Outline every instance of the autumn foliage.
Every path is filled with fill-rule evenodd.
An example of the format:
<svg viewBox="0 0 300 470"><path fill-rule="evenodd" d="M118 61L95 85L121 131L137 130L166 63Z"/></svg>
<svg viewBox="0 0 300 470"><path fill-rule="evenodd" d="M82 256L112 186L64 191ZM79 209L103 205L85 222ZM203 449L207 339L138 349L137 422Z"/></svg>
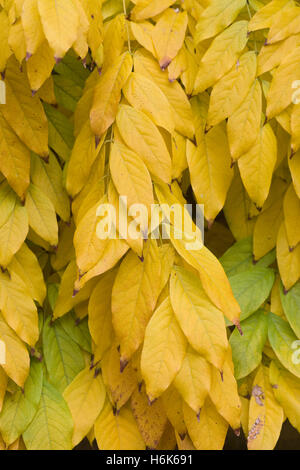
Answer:
<svg viewBox="0 0 300 470"><path fill-rule="evenodd" d="M287 0L0 0L0 342L5 345L5 357L0 367L0 449L72 449L85 439L104 450L175 449L222 450L229 427L242 439L245 435L249 449L274 449L286 418L300 433L300 2ZM197 227L179 237L175 219L171 221L170 239L152 238L144 219L138 237L130 237L116 221L117 238L98 238L99 205L109 203L119 212L119 196L126 196L129 204L180 206L181 213L186 215L185 202L204 205L205 228L204 247L196 250L187 249L187 243L202 237Z"/></svg>

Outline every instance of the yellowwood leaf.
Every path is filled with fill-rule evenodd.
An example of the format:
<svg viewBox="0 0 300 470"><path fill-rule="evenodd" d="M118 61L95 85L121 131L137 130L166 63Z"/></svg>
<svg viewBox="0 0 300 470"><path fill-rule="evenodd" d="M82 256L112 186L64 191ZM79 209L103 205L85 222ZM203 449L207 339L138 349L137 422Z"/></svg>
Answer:
<svg viewBox="0 0 300 470"><path fill-rule="evenodd" d="M152 38L153 43L160 66L162 70L165 70L177 54L183 43L188 21L188 17L186 12L179 12L173 9L167 9L161 16L153 29Z"/></svg>
<svg viewBox="0 0 300 470"><path fill-rule="evenodd" d="M63 221L68 222L70 217L70 208L69 199L63 184L63 173L56 157L50 150L48 163L41 160L37 155L33 154L31 156L31 179L32 183L45 193L52 203L57 213Z"/></svg>
<svg viewBox="0 0 300 470"><path fill-rule="evenodd" d="M150 80L143 75L132 71L123 89L124 96L131 105L138 110L143 111L149 118L153 120L155 124L166 129L172 133L174 130L174 121L172 109L166 97L159 87L151 80Z"/></svg>
<svg viewBox="0 0 300 470"><path fill-rule="evenodd" d="M198 134L199 141L197 147L189 141L187 141L187 159L189 168L192 187L198 203L204 205L204 216L211 224L219 212L223 208L228 190L233 176L233 171L230 167L231 161L225 128L224 124L220 124L212 129L207 133Z"/></svg>
<svg viewBox="0 0 300 470"><path fill-rule="evenodd" d="M5 344L6 359L6 363L1 365L6 373L15 383L21 387L23 387L29 372L30 365L30 361L28 352L26 347L11 328L7 325L2 316L0 316L0 335L1 339Z"/></svg>
<svg viewBox="0 0 300 470"><path fill-rule="evenodd" d="M95 426L95 435L99 449L104 450L111 450L115 451L120 450L145 450L145 445L139 431L131 410L127 407L123 407L118 413L114 413L111 405L107 399L107 401L103 409L96 421Z"/></svg>
<svg viewBox="0 0 300 470"><path fill-rule="evenodd" d="M277 443L283 422L283 410L275 398L269 379L269 370L265 366L261 365L258 370L254 379L250 403L249 414L249 419L248 450L272 450Z"/></svg>
<svg viewBox="0 0 300 470"><path fill-rule="evenodd" d="M143 204L147 209L149 215L152 207L151 206L154 202L153 192L151 178L146 166L138 155L120 143L114 143L111 148L110 157L110 171L115 187L120 195L127 197L127 203L129 207L135 204ZM147 230L148 220L143 220L141 224L141 231L145 237Z"/></svg>
<svg viewBox="0 0 300 470"><path fill-rule="evenodd" d="M91 370L89 366L79 373L67 387L64 391L63 396L71 412L74 425L72 440L72 445L75 446L87 435L97 418L103 407L105 399L105 388L98 368Z"/></svg>
<svg viewBox="0 0 300 470"><path fill-rule="evenodd" d="M247 42L247 29L248 21L239 21L234 23L223 32L216 37L212 42L201 59L194 87L194 94L203 92L205 90L216 83L224 74L228 72L236 62L240 53L244 48ZM218 67L214 67L217 62Z"/></svg>
<svg viewBox="0 0 300 470"><path fill-rule="evenodd" d="M278 232L276 249L277 253L277 259L280 275L285 289L288 290L299 280L300 276L300 245L298 245L291 251L290 249L286 231L284 222L282 222Z"/></svg>
<svg viewBox="0 0 300 470"><path fill-rule="evenodd" d="M91 168L97 156L99 148L98 147L96 152L95 138L89 121L86 121L75 141L68 164L66 183L66 187L69 194L73 197L80 192L87 181ZM101 141L98 146L101 146Z"/></svg>
<svg viewBox="0 0 300 470"><path fill-rule="evenodd" d="M289 0L272 0L265 5L261 8L256 13L251 19L249 23L249 28L248 26L249 31L255 31L261 29L270 28L274 20L275 15L287 7L289 8L294 2L292 2Z"/></svg>
<svg viewBox="0 0 300 470"><path fill-rule="evenodd" d="M161 70L158 64L150 54L143 50L139 49L134 54L134 71L147 77L157 85L166 96L172 108L175 124L175 129L183 135L193 139L194 131L195 133L191 106L188 99L182 88L177 81L170 83L168 75Z"/></svg>
<svg viewBox="0 0 300 470"><path fill-rule="evenodd" d="M283 408L285 414L291 423L299 432L300 426L300 414L299 401L298 399L300 391L300 379L295 376L282 367L278 362L272 361L269 371L270 375L270 381L276 399Z"/></svg>
<svg viewBox="0 0 300 470"><path fill-rule="evenodd" d="M110 347L113 336L113 331L111 315L111 297L112 289L116 274L116 270L110 270L101 277L92 291L89 301L88 308L89 317L88 318L89 330L93 340L97 346L97 358L102 359L104 352Z"/></svg>
<svg viewBox="0 0 300 470"><path fill-rule="evenodd" d="M180 327L176 318L170 302L169 296L160 305L155 312L147 325L141 359L141 369L146 385L147 395L151 401L159 396L166 390L173 380L180 369L183 361L186 348L186 339Z"/></svg>
<svg viewBox="0 0 300 470"><path fill-rule="evenodd" d="M233 67L230 72L225 75L213 88L210 99L207 122L207 126L213 126L219 123L226 118L231 116L239 107L247 96L252 85L256 74L256 55L254 51L248 51L242 55L238 61Z"/></svg>
<svg viewBox="0 0 300 470"><path fill-rule="evenodd" d="M6 73L6 104L1 106L1 110L6 120L14 130L21 140L25 143L28 148L44 158L48 158L48 123L41 103L37 95L33 96L32 95L28 79L25 73L21 71L16 59L12 58L7 64Z"/></svg>
<svg viewBox="0 0 300 470"><path fill-rule="evenodd" d="M0 61L0 72L4 71L6 67L7 59L11 56L12 52L10 48L8 43L9 27L9 19L5 10L0 11L0 40L1 44Z"/></svg>
<svg viewBox="0 0 300 470"><path fill-rule="evenodd" d="M277 69L275 70L267 96L267 107L266 112L268 119L278 115L286 108L289 106L292 101L293 93L292 83L298 79L300 70L299 64L300 52L300 46L298 46L285 56Z"/></svg>
<svg viewBox="0 0 300 470"><path fill-rule="evenodd" d="M158 129L152 121L147 115L140 111L127 105L120 105L116 119L118 129L124 142L141 157L152 175L157 179L167 183L171 182L171 158L164 140Z"/></svg>
<svg viewBox="0 0 300 470"><path fill-rule="evenodd" d="M296 34L300 32L300 10L299 6L290 7L286 8L277 14L272 23L271 27L269 31L267 40L269 44L271 44L285 39L293 34Z"/></svg>
<svg viewBox="0 0 300 470"><path fill-rule="evenodd" d="M8 324L17 334L21 339L33 347L38 339L39 335L37 310L34 302L28 292L26 284L23 281L18 275L13 273L10 279L6 275L1 275L0 280L0 308L5 319Z"/></svg>
<svg viewBox="0 0 300 470"><path fill-rule="evenodd" d="M132 69L132 56L127 52L125 52L109 67L103 75L101 75L95 86L93 102L90 113L91 127L95 135L100 136L105 132L115 119L118 109L119 102L121 97L121 90L127 79Z"/></svg>
<svg viewBox="0 0 300 470"><path fill-rule="evenodd" d="M122 262L113 286L112 297L112 316L113 324L117 337L120 341L121 349L121 363L125 365L132 355L138 348L143 340L147 324L154 310L159 293L161 267L156 240L150 239L146 242L142 260L134 252L130 251Z"/></svg>
<svg viewBox="0 0 300 470"><path fill-rule="evenodd" d="M24 0L22 10L22 14L21 18L26 44L26 51L28 55L34 54L42 43L44 39L44 34L38 8L38 0Z"/></svg>
<svg viewBox="0 0 300 470"><path fill-rule="evenodd" d="M212 369L209 363L194 350L190 347L188 347L182 366L174 381L174 385L186 403L193 409L196 414L198 414L204 403L211 387L211 371Z"/></svg>
<svg viewBox="0 0 300 470"><path fill-rule="evenodd" d="M101 363L103 378L105 384L111 401L118 412L128 400L137 386L138 382L137 373L135 372L131 363L128 364L125 369L121 372L120 367L120 355L118 349L118 344L116 340L112 341L110 349L104 353ZM98 358L97 349L95 359Z"/></svg>
<svg viewBox="0 0 300 470"><path fill-rule="evenodd" d="M222 1L216 0L212 0L207 7L200 16L199 20L196 26L196 35L195 37L196 43L212 37L219 33L232 23L246 4L246 0L226 0Z"/></svg>
<svg viewBox="0 0 300 470"><path fill-rule="evenodd" d="M52 203L46 194L38 187L32 184L31 184L26 196L25 206L28 213L29 225L42 239L48 242L53 246L56 246L58 242L58 226L55 211Z"/></svg>
<svg viewBox="0 0 300 470"><path fill-rule="evenodd" d="M170 6L175 3L175 0L146 0L139 2L133 2L137 3L131 12L131 18L135 21L140 21L158 15Z"/></svg>
<svg viewBox="0 0 300 470"><path fill-rule="evenodd" d="M222 368L228 343L227 341L224 318L222 314L210 301L204 291L199 278L182 268L173 268L171 275L170 292L171 301L177 320L189 342L196 351L202 355L211 363L215 365L218 369Z"/></svg>
<svg viewBox="0 0 300 470"><path fill-rule="evenodd" d="M236 382L234 375L234 369L231 354L231 348L228 348L225 360L222 369L222 373L214 367L212 369L212 381L210 391L210 397L220 415L229 423L232 429L238 431L240 427L241 409L241 405Z"/></svg>
<svg viewBox="0 0 300 470"><path fill-rule="evenodd" d="M70 0L55 0L55 2L48 0L38 0L38 8L45 35L54 52L56 59L62 58L75 41L76 40L79 24L79 17L78 10L74 7L74 3Z"/></svg>
<svg viewBox="0 0 300 470"><path fill-rule="evenodd" d="M30 152L15 133L4 117L4 116L0 107L0 169L10 185L22 200L24 200L26 190L29 185L30 161Z"/></svg>
<svg viewBox="0 0 300 470"><path fill-rule="evenodd" d="M253 147L260 131L262 108L262 95L261 86L259 80L255 80L250 89L246 97L237 110L229 117L227 125L228 138L231 156L234 161L247 152Z"/></svg>
<svg viewBox="0 0 300 470"><path fill-rule="evenodd" d="M131 400L131 407L140 432L147 446L151 449L156 448L162 436L167 423L167 417L163 407L163 401L159 398L152 403L149 400L145 392L144 387L139 390L137 387L132 395Z"/></svg>
<svg viewBox="0 0 300 470"><path fill-rule="evenodd" d="M7 267L13 256L21 247L28 233L28 217L26 209L22 206L15 193L11 189L5 181L0 185L0 255L0 266Z"/></svg>
<svg viewBox="0 0 300 470"><path fill-rule="evenodd" d="M197 450L222 450L223 448L227 432L228 426L226 422L218 413L208 397L204 405L201 409L199 417L187 404L183 404L184 418L188 431L190 437Z"/></svg>
<svg viewBox="0 0 300 470"><path fill-rule="evenodd" d="M271 125L267 123L262 128L258 135L255 143L250 150L239 158L238 163L243 183L250 197L258 209L262 207L269 193L273 172L276 163L277 151L277 141L273 131Z"/></svg>
<svg viewBox="0 0 300 470"><path fill-rule="evenodd" d="M288 189L284 197L283 206L285 227L289 246L292 250L300 241L299 231L300 229L299 225L300 215L300 201L294 189L293 184L291 184Z"/></svg>

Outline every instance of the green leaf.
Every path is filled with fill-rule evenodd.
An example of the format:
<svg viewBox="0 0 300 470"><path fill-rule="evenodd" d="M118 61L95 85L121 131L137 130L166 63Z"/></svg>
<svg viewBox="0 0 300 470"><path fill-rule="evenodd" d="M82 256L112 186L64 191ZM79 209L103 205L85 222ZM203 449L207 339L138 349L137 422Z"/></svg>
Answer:
<svg viewBox="0 0 300 470"><path fill-rule="evenodd" d="M68 407L65 401L59 391L44 379L41 396L37 412L32 422L23 434L23 437L27 450L70 450L72 446L73 421Z"/></svg>
<svg viewBox="0 0 300 470"><path fill-rule="evenodd" d="M83 354L79 347L67 333L60 323L56 321L52 323L49 317L44 324L43 333L43 350L48 373L49 373L49 379L54 386L60 391L63 392L67 385L72 382L75 376L84 368L85 364Z"/></svg>
<svg viewBox="0 0 300 470"><path fill-rule="evenodd" d="M65 315L58 320L65 331L81 348L90 353L92 352L91 345L91 337L88 326L88 318L86 317L80 321L73 311Z"/></svg>
<svg viewBox="0 0 300 470"><path fill-rule="evenodd" d="M51 105L44 103L44 109L48 120L49 134L49 147L53 149L64 161L68 161L74 143L73 126L69 119L63 114Z"/></svg>
<svg viewBox="0 0 300 470"><path fill-rule="evenodd" d="M12 394L6 394L2 410L0 416L0 432L7 446L13 443L26 429L36 414L41 395L43 378L43 373L42 364L33 359L31 363L30 374L27 379L24 387L24 391L20 390Z"/></svg>
<svg viewBox="0 0 300 470"><path fill-rule="evenodd" d="M267 316L263 310L260 310L241 323L241 326L243 333L242 337L236 328L230 336L230 343L232 350L232 354L234 366L235 376L237 380L241 379L249 374L260 364L262 357L262 352L267 339L268 327L268 320Z"/></svg>
<svg viewBox="0 0 300 470"><path fill-rule="evenodd" d="M300 364L296 357L297 353L297 348L296 350L298 343L297 338L287 322L278 316L271 313L269 315L268 331L268 335L269 341L277 357L282 364L293 374L300 378Z"/></svg>
<svg viewBox="0 0 300 470"><path fill-rule="evenodd" d="M240 306L241 310L241 320L244 320L257 310L258 310L268 297L273 285L275 279L275 275L273 270L269 268L257 268L250 270L244 271L229 277L229 279L234 295Z"/></svg>
<svg viewBox="0 0 300 470"><path fill-rule="evenodd" d="M238 241L224 253L220 259L220 261L227 275L228 276L232 276L241 272L251 269L255 269L259 267L266 267L273 263L276 257L275 250L272 250L257 262L253 264L253 246L252 237L248 237Z"/></svg>
<svg viewBox="0 0 300 470"><path fill-rule="evenodd" d="M294 331L296 335L300 338L300 317L299 313L300 307L300 283L298 282L289 290L287 294L284 294L282 284L280 290L280 297L283 309L286 316L288 320L290 325Z"/></svg>
<svg viewBox="0 0 300 470"><path fill-rule="evenodd" d="M78 59L74 52L71 49L59 63L55 65L54 71L59 74L72 81L74 84L83 88L86 80L90 74L89 70L83 66L82 62L78 61Z"/></svg>
<svg viewBox="0 0 300 470"><path fill-rule="evenodd" d="M58 75L54 75L53 79L54 81L54 90L57 102L62 106L68 110L74 112L77 104L77 102L80 98L82 94L82 87L78 86L71 80L62 76Z"/></svg>

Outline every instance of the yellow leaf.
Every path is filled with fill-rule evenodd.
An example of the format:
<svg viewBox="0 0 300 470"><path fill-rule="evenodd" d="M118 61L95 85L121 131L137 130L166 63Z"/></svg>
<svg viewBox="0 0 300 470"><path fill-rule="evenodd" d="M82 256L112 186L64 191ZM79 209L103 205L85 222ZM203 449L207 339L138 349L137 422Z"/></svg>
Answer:
<svg viewBox="0 0 300 470"><path fill-rule="evenodd" d="M134 71L147 77L157 85L166 96L172 108L175 122L175 129L183 135L192 139L194 134L194 127L191 106L187 97L182 88L177 81L170 83L168 75L161 70L158 64L150 54L140 49L134 53Z"/></svg>
<svg viewBox="0 0 300 470"><path fill-rule="evenodd" d="M207 122L207 126L214 126L226 118L231 116L239 107L247 96L255 78L256 72L256 55L254 51L248 51L242 55L238 61L233 67L230 72L225 75L221 79L213 88L210 99Z"/></svg>
<svg viewBox="0 0 300 470"><path fill-rule="evenodd" d="M21 20L22 22L26 44L26 51L29 56L35 53L44 40L44 34L38 8L38 0L24 0L23 4Z"/></svg>
<svg viewBox="0 0 300 470"><path fill-rule="evenodd" d="M26 243L24 243L12 259L7 268L11 275L16 274L20 277L25 284L31 297L39 302L40 305L42 305L46 294L46 289L42 271L38 261L34 253L27 247Z"/></svg>
<svg viewBox="0 0 300 470"><path fill-rule="evenodd" d="M297 6L286 8L276 15L273 21L268 34L267 40L269 44L271 44L285 39L293 34L296 34L300 32L300 8Z"/></svg>
<svg viewBox="0 0 300 470"><path fill-rule="evenodd" d="M8 378L4 370L0 366L0 412L1 412L6 391L7 387Z"/></svg>
<svg viewBox="0 0 300 470"><path fill-rule="evenodd" d="M121 264L114 285L112 293L112 315L113 325L121 346L121 363L126 364L133 354L138 348L143 340L147 324L154 310L159 293L161 265L156 240L149 239L145 244L145 247L142 260L132 251L129 252Z"/></svg>
<svg viewBox="0 0 300 470"><path fill-rule="evenodd" d="M165 70L177 54L183 43L187 26L188 18L186 12L179 12L172 9L167 9L161 16L154 27L152 35L152 40L161 69Z"/></svg>
<svg viewBox="0 0 300 470"><path fill-rule="evenodd" d="M290 251L284 222L283 221L278 231L276 253L277 251L277 259L280 275L285 289L288 290L299 280L300 276L300 245L298 245L291 251Z"/></svg>
<svg viewBox="0 0 300 470"><path fill-rule="evenodd" d="M111 293L116 274L115 269L104 274L99 280L93 290L89 299L88 310L89 316L88 318L89 330L93 340L97 346L96 350L97 358L102 359L104 352L110 347L113 336L113 332L111 315Z"/></svg>
<svg viewBox="0 0 300 470"><path fill-rule="evenodd" d="M127 105L120 105L116 119L117 125L124 142L141 157L151 173L159 180L169 183L171 180L171 158L166 145L162 136L157 128L146 114Z"/></svg>
<svg viewBox="0 0 300 470"><path fill-rule="evenodd" d="M139 2L133 2L137 3L131 12L131 18L135 21L140 21L158 15L170 6L175 3L175 0L146 0Z"/></svg>
<svg viewBox="0 0 300 470"><path fill-rule="evenodd" d="M289 372L278 363L272 361L269 372L270 374L270 381L276 399L283 408L285 414L288 418L291 424L300 432L300 409L299 405L300 387L300 379Z"/></svg>
<svg viewBox="0 0 300 470"><path fill-rule="evenodd" d="M263 74L274 69L275 67L279 66L282 61L290 52L292 50L300 45L300 34L294 35L284 40L274 44L267 44L261 48L258 56L257 73L258 76Z"/></svg>
<svg viewBox="0 0 300 470"><path fill-rule="evenodd" d="M204 405L201 410L199 416L186 404L183 405L184 417L187 428L191 439L197 450L222 450L223 448L227 432L228 426L226 422L218 413L208 397Z"/></svg>
<svg viewBox="0 0 300 470"><path fill-rule="evenodd" d="M227 340L224 317L221 312L211 303L203 289L200 279L193 274L181 268L177 267L172 269L170 285L170 295L172 306L179 324L192 347L220 370L223 364L228 343Z"/></svg>
<svg viewBox="0 0 300 470"><path fill-rule="evenodd" d="M260 130L262 107L262 93L259 80L255 80L250 89L246 97L237 110L232 114L228 120L227 127L229 145L232 158L234 161L247 152L248 152L255 143L259 134Z"/></svg>
<svg viewBox="0 0 300 470"><path fill-rule="evenodd" d="M29 294L27 290L27 286L21 278L13 272L10 278L5 275L1 275L0 280L0 309L7 323L17 334L20 338L28 344L33 347L38 339L39 335L37 309L34 302Z"/></svg>
<svg viewBox="0 0 300 470"><path fill-rule="evenodd" d="M132 33L135 38L144 48L150 52L155 56L155 52L152 40L152 35L154 27L154 25L148 21L144 21L144 22L135 23L130 21L130 25Z"/></svg>
<svg viewBox="0 0 300 470"><path fill-rule="evenodd" d="M50 76L55 63L52 50L49 46L46 40L41 44L36 51L29 59L26 64L26 68L31 89L32 89L33 93L40 89L44 83Z"/></svg>
<svg viewBox="0 0 300 470"><path fill-rule="evenodd" d="M118 110L118 107L121 96L121 90L127 79L132 69L132 60L131 55L127 52L125 52L114 62L98 80L95 87L92 107L90 113L91 127L95 135L100 136L107 130L114 121Z"/></svg>
<svg viewBox="0 0 300 470"><path fill-rule="evenodd" d="M123 89L124 95L128 102L136 109L145 113L149 118L153 120L156 125L165 128L171 133L174 131L174 121L171 107L166 97L159 87L152 81L141 74L132 71Z"/></svg>
<svg viewBox="0 0 300 470"><path fill-rule="evenodd" d="M4 117L0 107L0 170L7 179L8 182L20 198L24 200L26 190L29 185L30 161L30 152L29 150L18 137Z"/></svg>
<svg viewBox="0 0 300 470"><path fill-rule="evenodd" d="M246 0L226 0L222 1L216 0L212 0L207 7L200 16L199 20L196 26L196 34L195 39L196 43L212 37L219 33L232 23L246 4Z"/></svg>
<svg viewBox="0 0 300 470"><path fill-rule="evenodd" d="M288 189L284 197L283 206L284 216L284 220L287 237L290 250L295 248L300 241L300 237L299 233L300 227L299 228L300 214L300 201L294 189L293 184L291 184Z"/></svg>
<svg viewBox="0 0 300 470"><path fill-rule="evenodd" d="M210 397L220 415L229 423L232 429L238 431L240 427L241 409L241 405L238 393L236 381L234 375L234 369L231 354L231 348L228 348L226 358L222 368L222 373L214 367L212 369L212 380L210 392Z"/></svg>
<svg viewBox="0 0 300 470"><path fill-rule="evenodd" d="M44 240L48 242L53 246L56 246L58 242L58 226L55 211L52 203L46 194L38 187L31 183L26 196L25 206L28 214L29 224L32 229Z"/></svg>
<svg viewBox="0 0 300 470"><path fill-rule="evenodd" d="M110 158L109 162L111 175L115 186L119 194L123 197L127 197L127 203L129 208L135 204L143 204L147 209L149 215L151 210L151 206L154 202L152 183L151 178L146 166L137 153L132 151L120 143L115 142L111 147ZM144 236L147 235L148 218L142 221L140 229Z"/></svg>
<svg viewBox="0 0 300 470"><path fill-rule="evenodd" d="M257 208L261 209L269 193L273 172L276 163L277 153L277 141L273 131L271 125L267 123L262 128L258 135L255 143L250 150L239 158L238 163L243 183L250 197L255 204Z"/></svg>
<svg viewBox="0 0 300 470"><path fill-rule="evenodd" d="M77 195L86 183L90 173L91 168L97 156L98 151L102 144L102 142L99 143L96 152L95 138L89 121L86 121L75 141L68 164L66 182L66 187L69 194L73 197Z"/></svg>
<svg viewBox="0 0 300 470"><path fill-rule="evenodd" d="M68 222L70 218L70 205L68 196L63 184L63 174L61 168L55 155L50 150L49 156L49 160L47 163L41 160L37 155L33 154L31 156L31 179L32 183L46 193L53 205L57 213L63 221Z"/></svg>
<svg viewBox="0 0 300 470"><path fill-rule="evenodd" d="M48 124L41 102L37 96L32 97L30 86L26 74L20 71L19 66L16 59L12 58L7 65L6 74L6 104L1 106L1 110L5 118L19 137L26 145L30 149L44 158L48 157Z"/></svg>
<svg viewBox="0 0 300 470"><path fill-rule="evenodd" d="M267 106L266 113L269 121L272 117L276 116L289 106L292 101L293 94L293 90L292 86L293 82L299 78L299 73L300 69L299 65L300 53L300 46L295 48L288 54L283 59L278 68L275 70L267 96Z"/></svg>
<svg viewBox="0 0 300 470"><path fill-rule="evenodd" d="M3 72L5 70L7 61L10 56L11 56L12 52L10 48L8 43L9 29L9 20L7 14L5 10L0 11L0 41L1 45L0 60L0 72Z"/></svg>
<svg viewBox="0 0 300 470"><path fill-rule="evenodd" d="M141 369L146 385L147 395L151 401L155 399L165 391L171 383L180 369L184 358L186 347L186 339L178 323L172 308L169 296L158 307L147 325L141 359Z"/></svg>
<svg viewBox="0 0 300 470"><path fill-rule="evenodd" d="M248 450L273 450L278 440L283 422L283 410L276 400L269 380L269 369L261 365L258 370L253 383L252 391L249 410L249 419Z"/></svg>
<svg viewBox="0 0 300 470"><path fill-rule="evenodd" d="M190 346L187 350L182 366L174 381L174 385L185 401L194 411L197 415L199 413L209 392L211 385L211 371L212 369L209 363L194 350Z"/></svg>
<svg viewBox="0 0 300 470"><path fill-rule="evenodd" d="M7 325L2 316L0 316L0 336L1 340L5 343L6 351L6 363L1 365L6 373L15 383L21 387L23 387L29 372L30 362L29 355L27 349L22 341L18 337L12 329Z"/></svg>
<svg viewBox="0 0 300 470"><path fill-rule="evenodd" d="M79 373L67 387L64 391L63 396L71 412L73 420L74 426L72 441L73 446L75 446L87 435L97 418L103 407L105 399L105 388L100 374L98 369L91 369L87 367Z"/></svg>
<svg viewBox="0 0 300 470"><path fill-rule="evenodd" d="M164 409L167 415L168 419L171 423L175 430L180 436L182 440L187 432L186 426L184 422L183 409L182 411L183 400L181 396L174 386L172 384L163 394L161 398L164 406Z"/></svg>
<svg viewBox="0 0 300 470"><path fill-rule="evenodd" d="M189 141L187 141L187 159L189 168L192 187L196 197L197 202L204 205L204 213L205 217L211 225L217 215L223 208L228 190L233 176L233 171L230 167L231 160L226 133L225 126L222 124L213 128L207 133L202 132L201 139L197 143L197 147ZM198 139L200 139L200 133L198 133Z"/></svg>
<svg viewBox="0 0 300 470"><path fill-rule="evenodd" d="M110 349L104 353L104 355L101 361L101 366L104 382L108 390L111 401L118 412L128 400L137 386L137 375L130 362L122 372L120 370L120 355L118 351L118 344L116 340L114 340L111 345Z"/></svg>
<svg viewBox="0 0 300 470"><path fill-rule="evenodd" d="M21 247L28 233L28 218L26 209L22 206L14 192L10 188L6 182L3 182L0 187L0 266L7 267L13 256Z"/></svg>
<svg viewBox="0 0 300 470"><path fill-rule="evenodd" d="M142 386L141 389L137 388L132 395L131 400L131 407L140 432L147 446L151 449L156 448L162 436L167 423L167 417L163 407L162 400L159 398L152 403L149 400Z"/></svg>
<svg viewBox="0 0 300 470"><path fill-rule="evenodd" d="M62 58L76 40L79 26L79 16L78 11L74 6L72 0L55 0L55 3L51 0L38 0L38 8L45 35L54 53L56 59Z"/></svg>
<svg viewBox="0 0 300 470"><path fill-rule="evenodd" d="M194 94L202 92L211 86L212 86L229 71L238 59L239 54L244 48L247 42L247 29L248 21L239 21L234 23L223 32L216 37L212 42L201 59L194 87ZM218 63L218 67L214 66Z"/></svg>
<svg viewBox="0 0 300 470"><path fill-rule="evenodd" d="M261 8L259 10L251 19L249 23L249 28L248 26L249 31L255 31L261 29L270 28L274 20L274 16L287 6L289 8L291 4L290 0L272 0L265 5Z"/></svg>
<svg viewBox="0 0 300 470"><path fill-rule="evenodd" d="M99 449L104 450L111 450L115 451L120 450L143 450L146 448L137 426L136 422L130 409L123 407L119 413L114 413L108 399L103 409L96 421L95 426L95 435Z"/></svg>

